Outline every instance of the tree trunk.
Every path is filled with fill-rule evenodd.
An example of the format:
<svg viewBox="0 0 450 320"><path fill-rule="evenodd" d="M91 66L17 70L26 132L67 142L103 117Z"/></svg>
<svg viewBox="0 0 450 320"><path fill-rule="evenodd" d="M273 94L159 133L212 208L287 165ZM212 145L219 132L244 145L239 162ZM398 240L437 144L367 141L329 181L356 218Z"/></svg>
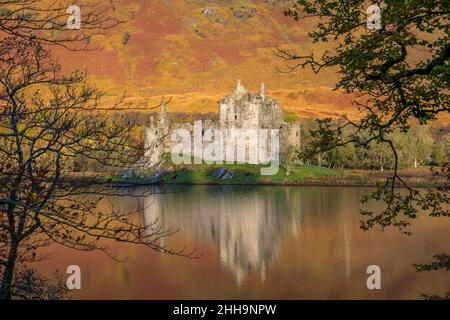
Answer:
<svg viewBox="0 0 450 320"><path fill-rule="evenodd" d="M0 300L11 300L12 294L11 290L14 274L15 266L17 258L18 244L14 242L11 246L8 257L7 264L5 267L3 277L0 288Z"/></svg>

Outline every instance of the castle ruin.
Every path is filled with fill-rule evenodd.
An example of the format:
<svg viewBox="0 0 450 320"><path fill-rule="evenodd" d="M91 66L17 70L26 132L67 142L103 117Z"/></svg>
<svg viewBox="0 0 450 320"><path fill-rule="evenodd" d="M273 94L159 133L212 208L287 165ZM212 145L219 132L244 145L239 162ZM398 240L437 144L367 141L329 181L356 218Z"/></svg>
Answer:
<svg viewBox="0 0 450 320"><path fill-rule="evenodd" d="M202 122L203 127L202 134L209 129L218 129L224 132L229 129L265 129L269 130L274 129L279 130L280 153L290 147L300 148L300 127L299 123L286 123L284 120L284 115L277 100L266 95L265 89L265 85L261 84L260 90L258 94L254 94L248 91L238 79L235 89L228 95L223 98L218 102L219 108L219 121L210 119ZM170 153L172 148L175 144L171 138L172 132L177 129L183 129L193 132L194 128L193 124L171 122L168 115L167 106L163 104L158 121L156 121L152 118L149 126L145 128L145 158L146 167L156 167L163 162L164 155ZM257 164L266 163L270 161L270 151L267 151L267 158L250 159L246 154L246 163ZM259 139L248 139L246 148L258 147ZM193 155L197 152L193 149L191 154ZM269 141L266 145L271 146ZM193 146L194 149L200 146Z"/></svg>

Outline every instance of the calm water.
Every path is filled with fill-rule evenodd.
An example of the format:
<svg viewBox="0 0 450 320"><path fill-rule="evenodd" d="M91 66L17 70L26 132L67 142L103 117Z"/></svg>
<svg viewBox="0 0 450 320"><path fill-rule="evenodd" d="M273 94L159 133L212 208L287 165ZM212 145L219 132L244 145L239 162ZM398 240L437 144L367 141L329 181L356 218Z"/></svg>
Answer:
<svg viewBox="0 0 450 320"><path fill-rule="evenodd" d="M418 298L420 292L443 294L450 286L449 273L441 272L416 274L410 264L417 262L428 262L435 253L448 252L450 242L449 223L443 219L420 219L415 222L411 238L395 230L362 232L359 228L358 201L367 189L348 187L288 187L184 186L165 189L172 193L154 195L143 198L112 198L104 203L105 210L110 206L130 209L141 208L140 218L144 221L152 221L158 217L164 227L181 229L166 242L173 248L197 248L204 256L195 260L157 254L142 247L112 243L112 252L128 261L121 263L115 262L101 252L81 253L57 246L50 248L55 254L50 261L39 264L38 270L51 275L55 269L65 270L68 265L80 265L82 272L82 289L71 296L76 299L243 299L395 299ZM369 291L366 286L366 267L374 264L380 266L382 271L382 290Z"/></svg>

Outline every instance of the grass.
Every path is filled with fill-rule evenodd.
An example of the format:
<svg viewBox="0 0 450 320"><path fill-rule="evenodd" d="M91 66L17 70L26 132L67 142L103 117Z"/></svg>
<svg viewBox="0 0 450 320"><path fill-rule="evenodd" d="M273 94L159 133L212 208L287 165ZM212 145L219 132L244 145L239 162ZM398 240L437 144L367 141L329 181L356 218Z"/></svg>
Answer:
<svg viewBox="0 0 450 320"><path fill-rule="evenodd" d="M260 172L261 166L246 164L238 164L208 165L202 164L200 165L186 165L175 169L165 176L163 182L171 184L287 184L298 184L303 182L325 178L329 180L332 177L336 178L340 177L343 173L339 171L321 167L304 165L298 165L288 176L281 167L277 174L272 176L262 176ZM233 172L234 176L232 179L224 180L217 179L214 175L214 171L219 168L223 168Z"/></svg>
<svg viewBox="0 0 450 320"><path fill-rule="evenodd" d="M321 185L344 186L376 186L384 183L393 172L387 171L382 172L369 170L335 170L323 167L307 165L297 165L293 171L287 176L282 168L273 176L262 176L260 172L261 166L248 164L198 165L188 165L174 166L170 159L170 154L166 156L163 172L165 172L161 182L168 184L191 184L250 185ZM114 186L121 185L131 186L151 183L150 178L154 174L148 170L143 172L137 177L123 177L119 175L112 175L105 173L100 175L96 172L79 174L73 173L65 176L68 182L75 180L93 179L97 182L110 184ZM438 177L431 175L430 168L409 168L400 170L399 173L410 186L419 187L432 187L441 186L446 183L445 177ZM233 179L221 180L214 177L214 171L220 168L224 168L234 173Z"/></svg>

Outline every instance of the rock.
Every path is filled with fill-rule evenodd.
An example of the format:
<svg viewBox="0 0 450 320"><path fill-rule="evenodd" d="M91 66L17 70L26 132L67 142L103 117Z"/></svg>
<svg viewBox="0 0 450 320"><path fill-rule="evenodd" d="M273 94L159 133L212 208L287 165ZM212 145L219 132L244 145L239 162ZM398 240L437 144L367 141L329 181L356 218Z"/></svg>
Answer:
<svg viewBox="0 0 450 320"><path fill-rule="evenodd" d="M234 173L226 169L222 168L217 168L213 173L213 177L219 180L226 180L231 179L234 177Z"/></svg>
<svg viewBox="0 0 450 320"><path fill-rule="evenodd" d="M257 9L253 7L240 7L242 8L238 9L231 8L232 12L234 17L240 19L245 20L249 19L253 17L257 14Z"/></svg>
<svg viewBox="0 0 450 320"><path fill-rule="evenodd" d="M217 10L213 8L204 8L202 12L202 14L206 17L211 17L216 15L217 14Z"/></svg>
<svg viewBox="0 0 450 320"><path fill-rule="evenodd" d="M226 21L224 17L217 9L213 8L204 8L202 11L203 16L204 16L210 19L212 22L224 25L226 24Z"/></svg>
<svg viewBox="0 0 450 320"><path fill-rule="evenodd" d="M215 171L213 174L214 177L218 179L220 179L225 175L226 171L224 168L220 168L216 170Z"/></svg>
<svg viewBox="0 0 450 320"><path fill-rule="evenodd" d="M225 174L225 175L222 176L221 180L228 180L233 178L234 176L234 175L231 171L227 171Z"/></svg>

